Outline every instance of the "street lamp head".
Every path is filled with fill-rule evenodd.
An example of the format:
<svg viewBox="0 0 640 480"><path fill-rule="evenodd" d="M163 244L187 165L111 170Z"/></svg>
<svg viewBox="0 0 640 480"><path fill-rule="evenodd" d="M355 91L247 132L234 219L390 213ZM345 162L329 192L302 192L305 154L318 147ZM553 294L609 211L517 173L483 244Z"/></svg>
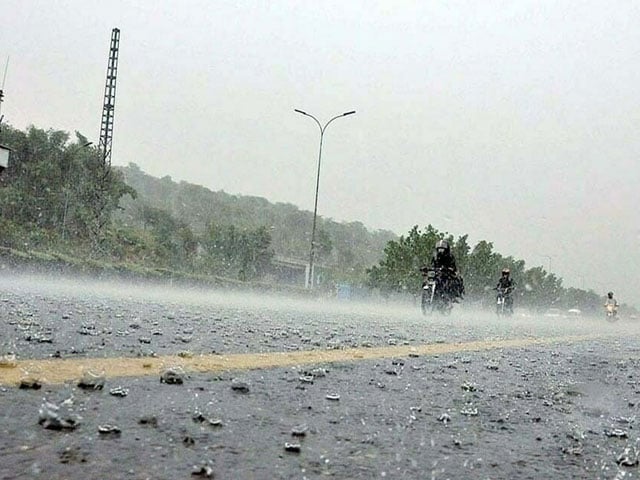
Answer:
<svg viewBox="0 0 640 480"><path fill-rule="evenodd" d="M294 109L295 112L305 115L309 115L307 113L303 111L298 109Z"/></svg>
<svg viewBox="0 0 640 480"><path fill-rule="evenodd" d="M349 115L354 114L356 113L355 109L354 111L350 111L342 114L342 116L346 116Z"/></svg>

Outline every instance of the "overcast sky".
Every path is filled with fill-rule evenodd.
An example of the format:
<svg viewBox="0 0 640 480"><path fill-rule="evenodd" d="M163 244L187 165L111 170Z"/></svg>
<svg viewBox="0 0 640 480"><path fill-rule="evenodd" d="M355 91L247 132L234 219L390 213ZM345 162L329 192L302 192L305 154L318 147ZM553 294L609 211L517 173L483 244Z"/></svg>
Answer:
<svg viewBox="0 0 640 480"><path fill-rule="evenodd" d="M636 1L355 1L63 1L3 0L0 22L0 60L10 59L2 113L12 125L78 130L97 143L109 41L112 27L121 29L113 156L114 164L136 163L150 174L201 184L216 191L259 196L313 210L319 130L312 120L292 111L297 107L325 120L351 109L358 113L332 122L325 134L318 214L405 234L411 226L431 224L458 235L469 233L472 241L493 240L498 250L552 270L565 278L565 285L616 291L624 302L639 303L640 269L639 157L640 149L640 2Z"/></svg>

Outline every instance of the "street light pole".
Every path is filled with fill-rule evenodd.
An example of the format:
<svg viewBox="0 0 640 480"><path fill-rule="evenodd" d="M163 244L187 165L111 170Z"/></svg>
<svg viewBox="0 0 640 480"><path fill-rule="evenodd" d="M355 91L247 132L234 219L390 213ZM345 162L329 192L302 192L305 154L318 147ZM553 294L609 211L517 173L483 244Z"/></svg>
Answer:
<svg viewBox="0 0 640 480"><path fill-rule="evenodd" d="M309 261L309 280L306 286L311 289L313 288L314 278L315 237L317 218L317 212L318 198L320 174L323 142L324 133L329 124L336 120L336 119L356 113L355 111L350 111L336 116L332 118L323 126L316 117L308 113L298 109L294 109L294 111L311 118L315 121L319 128L320 132L320 139L318 159L317 173L315 194L313 220Z"/></svg>

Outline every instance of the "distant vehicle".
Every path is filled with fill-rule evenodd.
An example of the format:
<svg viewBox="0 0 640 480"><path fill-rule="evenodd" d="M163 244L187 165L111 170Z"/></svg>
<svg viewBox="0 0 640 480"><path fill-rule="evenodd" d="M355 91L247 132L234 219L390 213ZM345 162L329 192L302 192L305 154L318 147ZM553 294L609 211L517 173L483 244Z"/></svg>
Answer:
<svg viewBox="0 0 640 480"><path fill-rule="evenodd" d="M513 307L512 288L510 287L508 288L496 288L497 292L496 301L496 311L497 315L502 316L513 315Z"/></svg>
<svg viewBox="0 0 640 480"><path fill-rule="evenodd" d="M582 315L582 311L580 309L574 308L572 309L570 309L566 312L570 315L568 316L573 316L575 317L580 316Z"/></svg>
<svg viewBox="0 0 640 480"><path fill-rule="evenodd" d="M605 305L605 313L607 321L612 322L616 321L618 318L617 313L618 315L618 308L617 304L610 303Z"/></svg>

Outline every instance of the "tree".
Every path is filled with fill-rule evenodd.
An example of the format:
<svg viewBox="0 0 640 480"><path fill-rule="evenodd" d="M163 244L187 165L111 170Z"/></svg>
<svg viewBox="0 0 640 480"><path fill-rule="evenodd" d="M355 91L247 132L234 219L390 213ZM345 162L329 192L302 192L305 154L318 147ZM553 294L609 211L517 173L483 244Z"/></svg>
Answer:
<svg viewBox="0 0 640 480"><path fill-rule="evenodd" d="M534 267L524 272L523 281L525 287L521 297L523 304L540 311L544 311L551 307L558 307L562 306L560 301L565 292L562 286L562 279L548 273L541 267Z"/></svg>
<svg viewBox="0 0 640 480"><path fill-rule="evenodd" d="M322 229L318 229L316 232L315 245L315 250L316 258L321 261L326 261L331 253L333 249L333 245L330 234L326 230Z"/></svg>
<svg viewBox="0 0 640 480"><path fill-rule="evenodd" d="M444 234L437 231L433 226L429 225L424 232L419 231L417 224L409 232L407 236L401 236L397 241L393 240L388 242L384 250L384 257L378 264L367 271L369 276L368 286L385 291L418 291L421 285L420 267L429 263L437 241L444 238Z"/></svg>
<svg viewBox="0 0 640 480"><path fill-rule="evenodd" d="M273 255L271 247L271 236L267 227L260 227L254 230L241 230L233 225L217 225L213 224L208 227L202 242L204 247L207 265L213 273L230 276L245 281L261 278L269 269Z"/></svg>
<svg viewBox="0 0 640 480"><path fill-rule="evenodd" d="M34 231L45 231L48 238L89 238L94 227L96 186L98 155L96 149L87 148L86 138L77 132L75 142L69 143L69 133L52 130L44 130L31 126L24 132L5 126L0 133L0 142L13 149L9 167L5 173L4 187L0 191L0 212L4 218L25 226ZM101 180L103 194L100 212L100 222L102 226L109 224L113 213L124 195L135 195L135 191L124 183L119 173L112 172Z"/></svg>
<svg viewBox="0 0 640 480"><path fill-rule="evenodd" d="M84 159L83 166L84 180L80 194L85 208L83 219L93 242L95 249L100 249L104 240L104 231L109 226L114 212L118 207L121 198L125 195L135 196L135 191L123 181L122 173L111 168L111 165L106 164L98 148L91 148L88 155Z"/></svg>
<svg viewBox="0 0 640 480"><path fill-rule="evenodd" d="M566 308L579 308L584 311L594 311L601 303L591 293L575 289L563 289L562 279L540 267L536 267L526 270L524 261L510 257L505 257L494 251L492 242L481 240L471 249L468 243L468 236L464 235L455 240L452 235L440 232L430 225L422 232L415 225L407 235L388 242L384 250L384 257L377 265L367 270L369 286L387 292L418 292L421 280L418 268L428 262L438 240L445 239L449 242L456 258L458 267L465 280L465 298L469 301L482 303L489 299L493 305L494 294L493 290L503 268L509 268L518 285L516 292L517 305L543 311L551 307Z"/></svg>
<svg viewBox="0 0 640 480"><path fill-rule="evenodd" d="M466 269L464 273L465 279L465 289L468 296L478 299L485 295L487 291L495 286L498 276L503 264L501 256L493 252L493 244L484 240L477 243L472 250L466 263Z"/></svg>

